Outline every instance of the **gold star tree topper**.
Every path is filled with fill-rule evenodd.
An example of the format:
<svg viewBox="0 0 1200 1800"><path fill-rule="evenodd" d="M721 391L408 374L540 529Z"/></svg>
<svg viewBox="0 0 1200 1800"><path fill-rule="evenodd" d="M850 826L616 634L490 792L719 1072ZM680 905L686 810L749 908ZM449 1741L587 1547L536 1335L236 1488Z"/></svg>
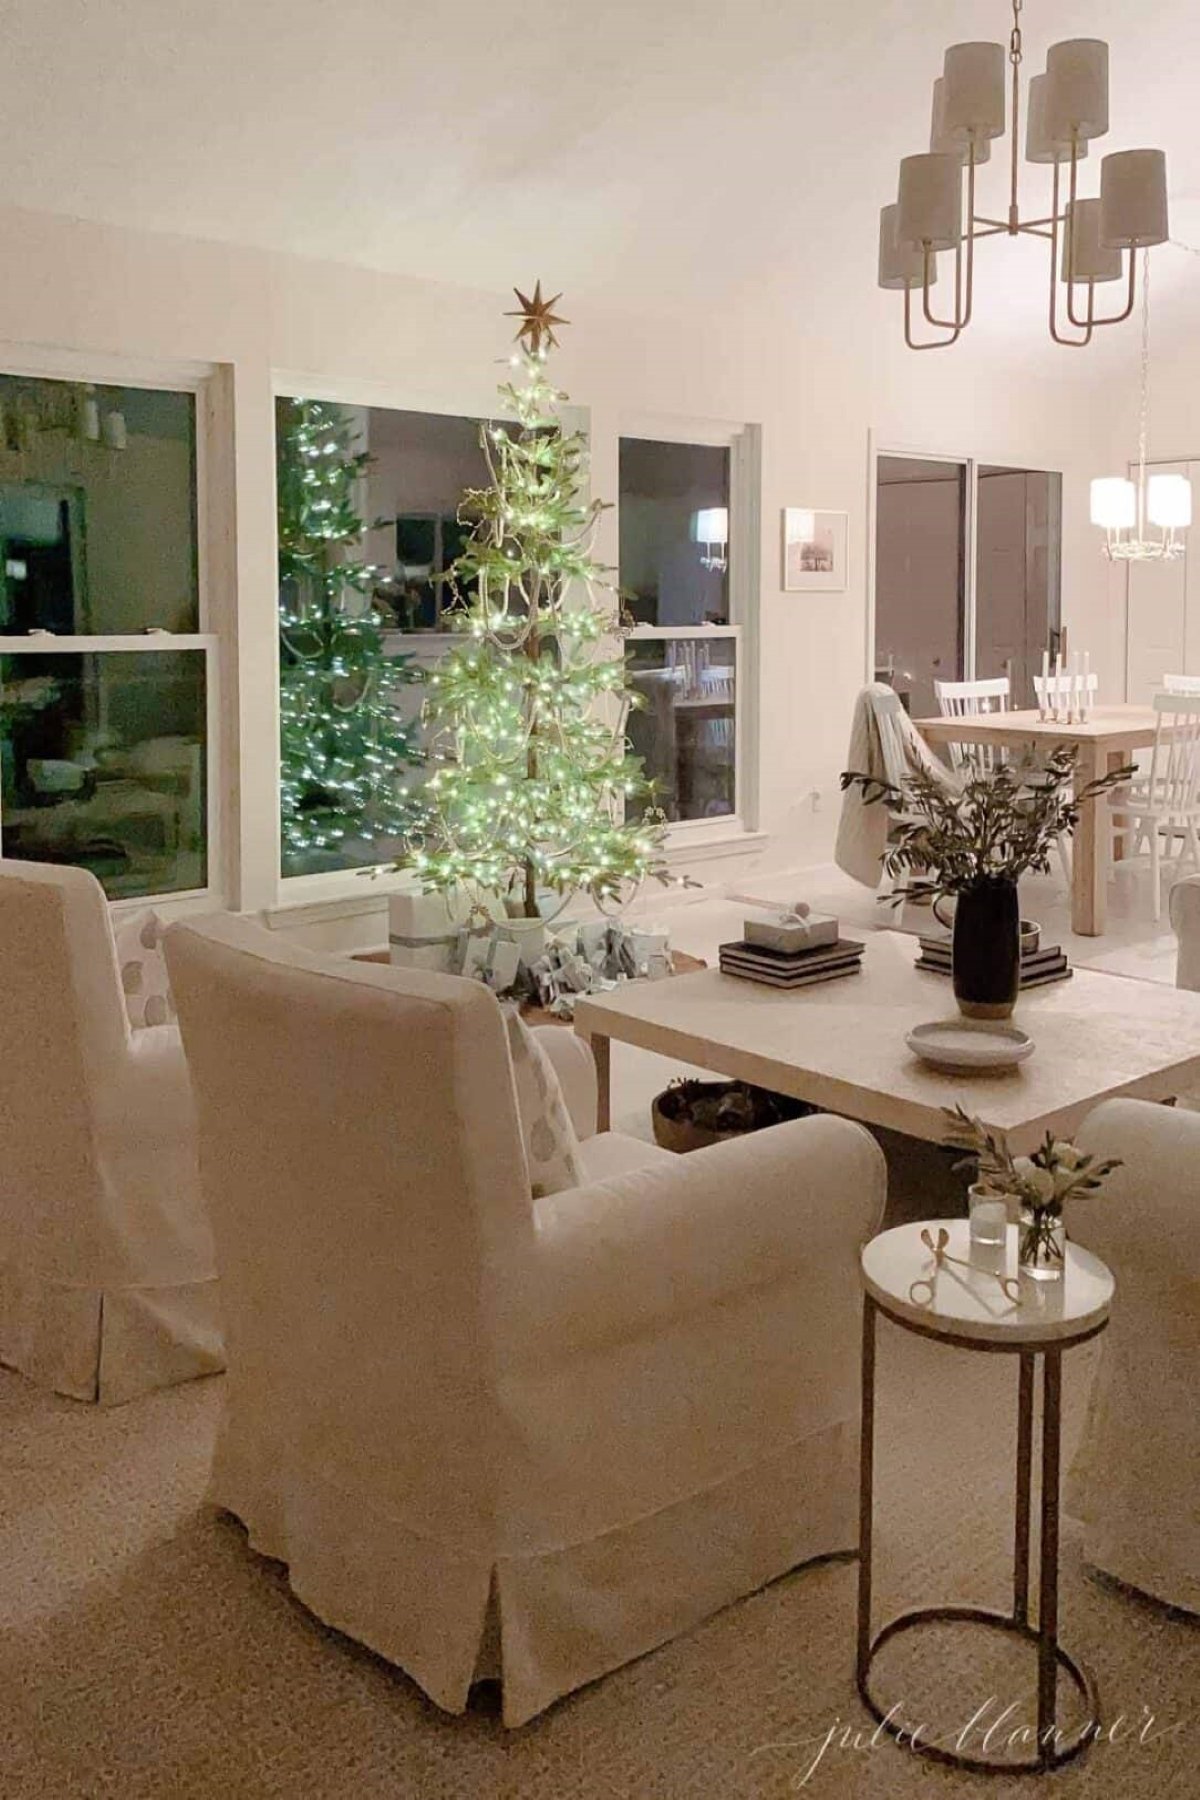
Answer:
<svg viewBox="0 0 1200 1800"><path fill-rule="evenodd" d="M532 297L527 297L518 289L513 290L521 309L508 312L505 316L519 318L522 322L514 340L525 345L531 354L538 355L544 342L549 347L557 347L557 340L552 327L571 323L566 319L554 314L553 308L561 298L561 293L547 299L543 298L539 278Z"/></svg>

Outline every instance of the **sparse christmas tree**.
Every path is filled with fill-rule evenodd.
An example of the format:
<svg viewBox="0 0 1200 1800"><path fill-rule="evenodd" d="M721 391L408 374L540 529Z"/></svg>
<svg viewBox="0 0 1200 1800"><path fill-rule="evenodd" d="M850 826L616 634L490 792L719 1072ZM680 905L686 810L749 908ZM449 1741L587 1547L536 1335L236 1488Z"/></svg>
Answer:
<svg viewBox="0 0 1200 1800"><path fill-rule="evenodd" d="M410 659L385 655L382 627L372 608L371 593L380 571L358 555L366 528L357 502L370 454L356 449L356 422L337 404L291 398L277 403L278 478L282 860L285 875L344 864L347 844L357 839L353 861L386 861L413 821L413 804L403 785L403 771L420 760L414 726L403 719L396 706L396 687L417 678Z"/></svg>
<svg viewBox="0 0 1200 1800"><path fill-rule="evenodd" d="M560 323L538 285L531 300L518 292L521 325L512 361L521 374L499 389L505 413L516 423L485 424L480 434L492 485L466 494L459 516L474 527L467 548L448 573L458 624L467 639L444 658L432 678L424 712L437 765L427 784L428 817L406 860L426 891L499 891L514 914L536 919L541 895L586 891L601 903L620 897L646 874L662 875L661 830L648 816L626 823L624 809L650 792L625 737L626 720L636 698L627 688L614 593L591 549L603 502L581 499L587 445L581 433L564 430L557 410L567 397L548 382L545 365Z"/></svg>

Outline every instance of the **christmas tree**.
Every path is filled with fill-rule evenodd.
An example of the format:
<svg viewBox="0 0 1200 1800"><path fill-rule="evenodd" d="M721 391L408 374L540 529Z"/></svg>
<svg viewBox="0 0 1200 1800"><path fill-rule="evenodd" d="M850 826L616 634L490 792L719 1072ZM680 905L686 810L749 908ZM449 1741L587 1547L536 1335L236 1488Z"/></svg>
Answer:
<svg viewBox="0 0 1200 1800"><path fill-rule="evenodd" d="M628 752L624 726L636 697L628 691L615 611L606 572L591 554L602 502L581 499L587 448L582 434L564 429L556 410L568 397L549 383L545 367L558 319L538 286L531 300L517 293L522 321L512 362L521 373L498 390L510 423L485 424L480 434L492 485L466 494L459 517L473 527L467 547L448 573L456 622L466 640L447 654L431 677L424 715L438 764L426 787L427 817L406 861L426 891L500 892L512 912L536 919L541 894L586 891L601 903L618 897L648 873L662 876L661 829L648 818L626 824L624 805L650 794L638 760Z"/></svg>
<svg viewBox="0 0 1200 1800"><path fill-rule="evenodd" d="M366 528L357 501L370 456L356 449L356 423L340 406L320 401L289 399L277 403L277 462L279 547L282 862L285 875L389 858L413 821L413 803L403 786L403 770L419 761L415 730L397 711L396 686L417 678L410 659L388 658L370 596L380 571L356 555Z"/></svg>

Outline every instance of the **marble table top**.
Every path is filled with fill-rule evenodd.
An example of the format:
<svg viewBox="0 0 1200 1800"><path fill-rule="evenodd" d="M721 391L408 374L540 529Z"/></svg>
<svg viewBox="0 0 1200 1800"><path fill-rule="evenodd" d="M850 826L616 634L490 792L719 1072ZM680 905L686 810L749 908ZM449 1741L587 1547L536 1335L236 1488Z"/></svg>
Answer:
<svg viewBox="0 0 1200 1800"><path fill-rule="evenodd" d="M988 1343L1010 1343L1014 1349L1068 1342L1088 1335L1106 1322L1115 1287L1114 1277L1105 1264L1081 1246L1067 1242L1063 1275L1058 1280L1038 1280L1018 1272L1016 1225L1007 1227L1007 1243L992 1250L970 1244L968 1220L949 1219L904 1224L877 1235L862 1251L862 1282L874 1300L887 1312L936 1335L943 1334ZM920 1238L924 1230L936 1241L939 1228L948 1231L947 1254L956 1259L935 1270L933 1255ZM929 1305L913 1298L914 1284L933 1282ZM1007 1296L997 1275L1016 1280L1019 1299ZM929 1291L917 1285L918 1296Z"/></svg>
<svg viewBox="0 0 1200 1800"><path fill-rule="evenodd" d="M1034 1149L1047 1130L1069 1136L1102 1098L1120 1095L1162 1100L1200 1082L1200 994L1090 970L1020 995L1013 1021L1035 1039L1035 1053L1018 1069L998 1074L944 1074L921 1063L906 1046L905 1036L917 1024L958 1016L948 978L914 968L917 939L891 931L868 932L862 973L789 992L770 988L712 970L667 981L629 983L610 993L579 997L575 1026L582 1035L620 1040L732 1077L738 1077L855 1119L939 1143L946 1135L943 1109L958 1103L992 1127L1004 1129L1017 1153Z"/></svg>

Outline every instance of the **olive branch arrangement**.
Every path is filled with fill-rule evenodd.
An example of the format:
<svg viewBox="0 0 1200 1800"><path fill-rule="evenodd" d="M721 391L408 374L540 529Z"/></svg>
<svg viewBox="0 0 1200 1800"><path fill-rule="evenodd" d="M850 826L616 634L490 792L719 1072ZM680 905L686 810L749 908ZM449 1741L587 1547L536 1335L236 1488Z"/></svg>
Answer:
<svg viewBox="0 0 1200 1800"><path fill-rule="evenodd" d="M926 769L917 769L900 785L848 770L839 777L842 790L859 787L867 804L885 802L897 815L895 839L882 861L888 876L911 875L909 884L884 897L891 902L960 894L986 879L1016 881L1028 871L1048 872L1056 840L1075 831L1083 805L1130 780L1135 770L1130 764L1074 790L1076 753L1066 745L1056 747L1038 770L1025 769L1013 762L1000 763L992 772L973 774L960 788L948 786Z"/></svg>

